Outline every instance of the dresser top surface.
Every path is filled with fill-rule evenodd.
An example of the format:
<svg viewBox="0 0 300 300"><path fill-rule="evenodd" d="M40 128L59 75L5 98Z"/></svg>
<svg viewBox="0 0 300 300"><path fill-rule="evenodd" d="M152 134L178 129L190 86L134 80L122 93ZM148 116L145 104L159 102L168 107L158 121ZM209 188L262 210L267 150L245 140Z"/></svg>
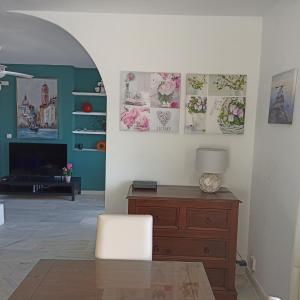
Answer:
<svg viewBox="0 0 300 300"><path fill-rule="evenodd" d="M181 199L192 200L190 199L199 200L210 200L214 201L223 200L231 200L240 201L229 190L225 188L221 188L218 192L214 193L208 193L202 192L198 186L189 186L167 185L157 185L157 191L151 190L141 190L137 189L133 190L131 185L128 194L127 198L133 199L137 198L152 199L165 199L167 200L171 198L174 199Z"/></svg>

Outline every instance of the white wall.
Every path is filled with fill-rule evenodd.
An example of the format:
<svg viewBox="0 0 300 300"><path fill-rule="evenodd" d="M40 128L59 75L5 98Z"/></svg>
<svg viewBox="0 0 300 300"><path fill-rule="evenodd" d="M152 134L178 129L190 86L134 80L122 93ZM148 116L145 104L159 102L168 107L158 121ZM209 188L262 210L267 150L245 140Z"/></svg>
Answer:
<svg viewBox="0 0 300 300"><path fill-rule="evenodd" d="M205 17L95 14L82 13L30 12L30 13L55 23L69 31L89 52L103 76L108 95L107 139L106 208L111 212L125 212L127 208L126 194L131 181L135 179L155 179L161 184L171 184L192 185L197 184L198 178L194 169L195 149L201 145L221 146L230 148L230 167L225 177L225 182L243 202L240 212L238 249L244 256L247 252L249 209L256 107L260 58L261 18L249 17ZM182 110L179 134L137 133L120 132L119 125L120 70L181 72L184 80L186 72L215 73L240 73L248 75L248 100L246 110L246 121L245 134L241 136L187 135L183 134L184 120L184 91L182 95ZM186 90L184 85L182 91Z"/></svg>
<svg viewBox="0 0 300 300"><path fill-rule="evenodd" d="M260 88L257 115L252 193L250 217L249 254L255 256L257 260L257 271L253 274L255 278L263 287L268 294L280 296L285 300L289 299L290 277L294 242L294 238L297 216L300 187L300 169L299 164L300 142L300 105L299 101L300 81L298 79L293 125L268 125L268 112L272 75L300 66L300 42L299 38L300 30L300 4L297 0L292 4L288 3L278 6L267 15L264 20L261 73Z"/></svg>

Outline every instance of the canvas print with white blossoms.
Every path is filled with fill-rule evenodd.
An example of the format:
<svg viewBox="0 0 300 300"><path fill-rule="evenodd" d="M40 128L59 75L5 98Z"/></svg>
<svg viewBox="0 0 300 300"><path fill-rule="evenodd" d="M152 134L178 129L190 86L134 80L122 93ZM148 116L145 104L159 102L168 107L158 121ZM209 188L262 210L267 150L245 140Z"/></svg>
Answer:
<svg viewBox="0 0 300 300"><path fill-rule="evenodd" d="M132 131L147 132L151 131L155 132L176 133L179 129L179 119L181 75L177 73L143 72L122 71L121 74L121 96L120 129L126 131Z"/></svg>
<svg viewBox="0 0 300 300"><path fill-rule="evenodd" d="M227 134L244 134L247 81L247 75L213 74L187 74L186 81L185 125L185 133L204 133Z"/></svg>

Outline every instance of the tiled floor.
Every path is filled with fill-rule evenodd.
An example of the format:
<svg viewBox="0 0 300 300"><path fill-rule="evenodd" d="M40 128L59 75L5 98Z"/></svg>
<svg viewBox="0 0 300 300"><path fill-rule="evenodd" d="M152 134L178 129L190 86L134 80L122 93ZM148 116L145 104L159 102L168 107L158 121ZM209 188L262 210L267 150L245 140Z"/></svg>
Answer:
<svg viewBox="0 0 300 300"><path fill-rule="evenodd" d="M104 202L102 197L82 195L77 198L75 202L63 198L49 199L28 199L2 198L5 202L6 224L0 227L0 300L6 300L13 291L19 284L39 259L44 258L90 259L94 257L96 216L104 211ZM255 300L257 299L250 283L244 273L239 271L237 277L237 287L239 295L238 300Z"/></svg>
<svg viewBox="0 0 300 300"><path fill-rule="evenodd" d="M245 269L244 271L243 268L238 267L237 269L236 276L236 287L238 294L238 300L259 300L259 299L253 287L245 273Z"/></svg>
<svg viewBox="0 0 300 300"><path fill-rule="evenodd" d="M80 196L73 202L67 198L49 199L38 200L40 199L29 200L25 198L18 200L11 198L5 198L5 213L6 221L4 226L0 226L0 300L6 300L40 258L63 258L84 259L94 257L96 216L104 211L104 203L103 198L93 196Z"/></svg>

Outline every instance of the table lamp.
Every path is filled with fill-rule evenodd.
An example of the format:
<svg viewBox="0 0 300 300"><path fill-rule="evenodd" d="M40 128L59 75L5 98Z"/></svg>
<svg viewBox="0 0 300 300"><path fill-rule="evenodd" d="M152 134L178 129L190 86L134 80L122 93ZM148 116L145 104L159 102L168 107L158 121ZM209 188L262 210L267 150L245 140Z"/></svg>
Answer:
<svg viewBox="0 0 300 300"><path fill-rule="evenodd" d="M227 150L223 149L209 148L198 148L196 155L196 168L201 174L199 181L199 185L200 189L204 192L211 193L218 191L221 185L222 180L221 179L221 174L225 172L228 162L228 154Z"/></svg>

